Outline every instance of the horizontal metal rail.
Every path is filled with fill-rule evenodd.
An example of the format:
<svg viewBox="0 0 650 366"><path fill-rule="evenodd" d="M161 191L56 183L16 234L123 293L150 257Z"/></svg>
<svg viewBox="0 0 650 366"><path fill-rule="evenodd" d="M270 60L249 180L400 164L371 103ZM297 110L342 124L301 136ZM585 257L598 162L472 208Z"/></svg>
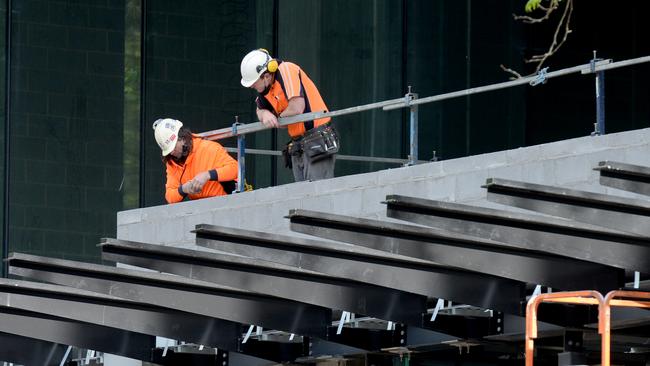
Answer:
<svg viewBox="0 0 650 366"><path fill-rule="evenodd" d="M583 70L582 73L585 74L595 72L603 71L616 68L625 67L642 63L650 62L650 56L645 56L636 58L600 65L596 64L594 71L588 70Z"/></svg>
<svg viewBox="0 0 650 366"><path fill-rule="evenodd" d="M345 155L337 154L336 157L337 160L360 161L365 162L390 163L399 164L405 164L410 161L407 159L392 158L376 157L358 156L350 155ZM275 150L255 149L246 149L246 154L261 155L281 156L283 152ZM227 152L237 153L239 149L232 147L226 147ZM418 163L422 163L427 161L418 161Z"/></svg>
<svg viewBox="0 0 650 366"><path fill-rule="evenodd" d="M508 88L525 84L530 84L535 81L557 77L579 72L584 74L594 72L590 64L584 64L568 68L527 77L519 78L515 80L473 88L422 98L405 103L404 102L386 106L382 108L387 111L416 105L423 104L476 94L496 90ZM595 61L595 68L601 67L607 65L611 65L611 60Z"/></svg>
<svg viewBox="0 0 650 366"><path fill-rule="evenodd" d="M650 56L641 57L615 62L611 60L599 60L594 57L590 63L584 64L555 71L547 72L547 68L543 69L536 75L519 78L515 80L441 94L418 99L416 94L409 92L404 97L373 103L346 108L334 111L317 111L278 119L279 125L283 127L296 122L346 115L381 108L385 111L395 110L402 108L411 108L411 119L417 121L417 106L424 104L498 90L526 84L535 85L543 83L548 79L575 73L587 74L591 73L601 75L606 70L650 62ZM260 122L245 124L238 124L225 128L203 132L197 135L210 140L218 140L233 137L243 138L243 135L270 129ZM372 157L350 156L337 155L337 159L370 162L377 162L413 165L417 159L417 140L410 150L411 156L407 159L376 158ZM268 150L250 149L255 154L278 156L281 152ZM604 115L602 115L602 126L599 121L597 129L593 134L604 134ZM411 121L412 127L416 126Z"/></svg>
<svg viewBox="0 0 650 366"><path fill-rule="evenodd" d="M401 103L405 102L403 97L397 99L357 106L329 112L324 111L307 113L289 117L279 118L278 122L280 126L286 126L298 122L329 117L333 117L381 108L388 105ZM200 133L197 135L210 140L217 140L237 136L269 129L260 122L245 124L239 126L235 129L230 127Z"/></svg>
<svg viewBox="0 0 650 366"><path fill-rule="evenodd" d="M539 75L535 75L495 84L473 88L416 99L406 102L404 97L380 102L351 107L339 110L327 112L314 112L278 119L280 126L284 126L301 121L345 115L380 108L387 110L396 109L465 96L527 84L539 79ZM629 66L642 63L650 62L650 55L638 58L614 62L610 60L595 61L594 67L589 63L546 73L543 78L548 79L580 72L584 74L611 69ZM199 133L201 137L212 140L217 140L269 129L260 122L240 125L235 131L230 127Z"/></svg>
<svg viewBox="0 0 650 366"><path fill-rule="evenodd" d="M474 88L417 99L406 101L404 97L394 99L385 101L356 106L329 112L324 111L307 113L278 119L279 126L283 126L302 121L345 115L380 108L387 110L397 109L416 105L429 103L464 96L526 84L539 78L535 75L505 82ZM260 122L239 125L236 129L230 127L204 132L197 135L210 140L217 140L257 132L269 129ZM590 63L546 73L545 78L551 78L579 72L593 72ZM611 60L605 60L594 63L596 68L606 65L617 67L628 66L617 63L611 64ZM645 60L636 62L650 62L650 56ZM627 62L632 60L620 61Z"/></svg>

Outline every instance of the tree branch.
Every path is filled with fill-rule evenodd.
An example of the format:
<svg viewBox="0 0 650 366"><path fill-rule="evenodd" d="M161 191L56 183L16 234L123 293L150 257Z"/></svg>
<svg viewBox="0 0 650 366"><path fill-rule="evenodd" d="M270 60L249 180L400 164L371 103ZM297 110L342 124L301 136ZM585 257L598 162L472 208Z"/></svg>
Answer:
<svg viewBox="0 0 650 366"><path fill-rule="evenodd" d="M573 10L573 0L563 0L565 4L564 10L555 30L551 44L546 52L542 54L534 55L528 59L523 60L527 63L537 63L535 71L527 76L531 76L539 72L546 60L557 52L567 40L569 35L572 31L570 27L571 18ZM521 16L513 14L514 19L521 21L527 24L541 23L542 21L547 20L554 11L558 9L560 0L549 0L549 4L548 8L540 4L536 8L544 11L544 15L540 17L536 18L528 16ZM522 78L521 74L500 64L502 70L511 74L516 78ZM561 41L557 40L561 34Z"/></svg>

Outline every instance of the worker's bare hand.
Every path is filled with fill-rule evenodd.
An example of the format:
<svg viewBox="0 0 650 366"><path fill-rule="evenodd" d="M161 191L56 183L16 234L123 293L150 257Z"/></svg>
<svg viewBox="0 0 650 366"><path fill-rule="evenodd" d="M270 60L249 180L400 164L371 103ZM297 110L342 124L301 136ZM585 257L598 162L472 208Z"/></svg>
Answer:
<svg viewBox="0 0 650 366"><path fill-rule="evenodd" d="M278 119L277 118L274 114L269 111L263 109L261 114L260 112L260 120L263 124L265 126L271 128L275 128L279 127Z"/></svg>
<svg viewBox="0 0 650 366"><path fill-rule="evenodd" d="M201 191L199 190L197 190L196 183L194 180L191 180L182 185L182 190L187 194L195 194Z"/></svg>
<svg viewBox="0 0 650 366"><path fill-rule="evenodd" d="M201 191L206 183L210 179L210 175L209 172L205 171L196 175L192 180L194 183L194 188L198 190L197 193Z"/></svg>

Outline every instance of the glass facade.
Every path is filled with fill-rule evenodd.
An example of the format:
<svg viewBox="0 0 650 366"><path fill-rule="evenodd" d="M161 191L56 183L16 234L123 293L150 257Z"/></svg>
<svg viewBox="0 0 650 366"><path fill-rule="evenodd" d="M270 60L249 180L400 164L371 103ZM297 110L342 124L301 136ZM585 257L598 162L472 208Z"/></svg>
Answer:
<svg viewBox="0 0 650 366"><path fill-rule="evenodd" d="M0 1L0 95L0 160L3 164L0 167L0 173L2 177L2 195L0 195L0 203L3 209L0 212L0 220L2 220L2 225L0 225L0 236L2 239L0 242L0 252L3 258L7 255L8 249L8 241L6 228L8 207L5 204L5 189L7 186L7 170L4 168L7 166L5 150L7 146L6 133L6 129L8 125L6 122L6 90L5 86L7 81L6 77L7 59L6 61L7 51L6 23L7 15L7 3ZM6 266L2 263L0 265L2 276L6 277Z"/></svg>
<svg viewBox="0 0 650 366"><path fill-rule="evenodd" d="M75 2L16 0L12 2L10 64L11 84L6 92L10 93L10 135L6 137L11 149L9 177L9 250L82 260L97 260L99 251L96 247L99 238L115 232L115 212L122 208L123 169L124 47L124 3L119 1L93 1Z"/></svg>
<svg viewBox="0 0 650 366"><path fill-rule="evenodd" d="M9 250L88 261L99 261L98 238L115 235L115 213L124 209L163 204L164 169L150 124L161 116L180 119L196 133L230 126L234 121L255 122L254 92L240 86L239 64L244 53L262 46L279 59L295 62L313 79L331 110L402 97L410 86L422 97L505 81L510 76L499 69L500 64L526 72L533 71L522 59L545 49L552 38L552 27L531 28L515 22L510 14L523 12L523 1L488 2L447 0L428 1L386 0L311 1L275 0L173 1L169 0L16 0L0 2L0 46L2 112L0 116L3 187L9 187L9 199L2 202L3 233ZM577 75L558 79L538 87L521 87L423 105L419 109L419 159L453 158L590 134L595 116L593 78ZM571 39L549 62L552 70L587 63L596 48L602 57L620 60L650 54L650 45L644 41L649 25L641 17L649 5L639 2L624 8L576 7ZM405 159L408 153L408 112L373 110L334 119L342 136L342 154ZM649 126L648 64L606 72L607 128L610 132ZM277 156L248 155L246 180L257 188L290 182L293 178ZM250 148L280 150L288 138L285 130L271 130L245 137ZM396 165L338 160L336 176L386 169ZM233 139L222 143L234 147ZM6 34L7 19L12 31Z"/></svg>

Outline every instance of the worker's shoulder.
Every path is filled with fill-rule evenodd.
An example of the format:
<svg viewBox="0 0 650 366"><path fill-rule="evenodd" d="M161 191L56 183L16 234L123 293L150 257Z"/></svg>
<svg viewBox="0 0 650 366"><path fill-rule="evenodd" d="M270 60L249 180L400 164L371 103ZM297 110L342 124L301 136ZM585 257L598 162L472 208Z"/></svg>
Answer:
<svg viewBox="0 0 650 366"><path fill-rule="evenodd" d="M215 141L205 139L201 138L196 138L193 142L198 150L211 149L215 147L219 148L223 148L223 146L219 143Z"/></svg>
<svg viewBox="0 0 650 366"><path fill-rule="evenodd" d="M279 69L282 70L290 70L288 71L297 70L301 70L301 67L298 65L292 62L288 61L282 61L279 65Z"/></svg>

